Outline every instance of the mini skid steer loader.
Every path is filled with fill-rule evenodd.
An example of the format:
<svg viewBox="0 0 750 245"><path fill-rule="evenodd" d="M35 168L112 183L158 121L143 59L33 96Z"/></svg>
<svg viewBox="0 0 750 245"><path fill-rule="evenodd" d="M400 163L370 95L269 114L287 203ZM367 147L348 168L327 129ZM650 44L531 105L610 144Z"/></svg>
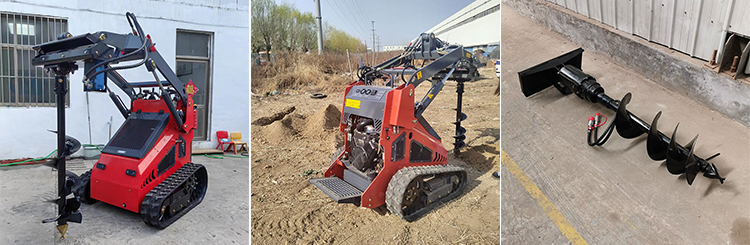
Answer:
<svg viewBox="0 0 750 245"><path fill-rule="evenodd" d="M69 33L61 33L56 40L33 47L37 54L31 62L36 66L41 66L55 75L57 111L58 157L46 165L58 169L58 199L53 201L58 205L58 216L42 222L55 222L63 238L67 230L67 221L81 223L82 216L78 209L81 203L89 204L100 201L140 214L147 225L162 229L170 225L201 202L207 190L207 171L202 165L191 163L191 144L197 123L193 96L197 91L191 80L186 86L175 74L157 50L149 35L144 33L134 14L126 13L133 33L120 34L103 31L74 36ZM106 92L126 120L104 149L93 168L80 176L65 170L65 157L80 149L80 142L65 134L65 95L67 91L68 75L78 69L77 61L84 64L83 84L85 92ZM154 77L155 81L127 82L116 70L136 68L143 65ZM130 98L130 108L115 94L109 89L108 80L121 89ZM126 61L138 61L133 64L111 66ZM166 79L160 81L157 71Z"/></svg>
<svg viewBox="0 0 750 245"><path fill-rule="evenodd" d="M466 130L460 124L467 117L462 111L462 95L465 83L477 75L477 67L481 65L461 45L451 45L438 39L431 33L423 33L407 47L403 53L373 67L363 66L357 70L359 79L346 87L339 130L345 134L344 146L333 155L331 164L322 178L310 179L310 182L339 203L352 203L368 208L376 208L386 204L391 213L407 221L413 221L439 204L454 198L465 189L467 178L466 172L460 167L448 165L448 153L442 144L442 140L422 115L441 90L447 80L455 80L457 87L456 129L454 145L454 156L458 156L464 144ZM421 100L416 100L415 88L427 80L433 85ZM422 68L415 68L415 61L423 61Z"/></svg>

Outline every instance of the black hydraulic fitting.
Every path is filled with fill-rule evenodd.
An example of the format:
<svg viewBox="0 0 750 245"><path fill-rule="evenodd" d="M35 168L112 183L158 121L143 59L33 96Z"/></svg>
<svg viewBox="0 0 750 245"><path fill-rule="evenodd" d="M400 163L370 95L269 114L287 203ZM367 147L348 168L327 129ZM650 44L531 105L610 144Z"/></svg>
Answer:
<svg viewBox="0 0 750 245"><path fill-rule="evenodd" d="M563 83L570 89L579 97L594 103L597 103L598 95L604 93L604 89L600 85L594 78L574 66L570 65L565 65L557 72L563 79Z"/></svg>

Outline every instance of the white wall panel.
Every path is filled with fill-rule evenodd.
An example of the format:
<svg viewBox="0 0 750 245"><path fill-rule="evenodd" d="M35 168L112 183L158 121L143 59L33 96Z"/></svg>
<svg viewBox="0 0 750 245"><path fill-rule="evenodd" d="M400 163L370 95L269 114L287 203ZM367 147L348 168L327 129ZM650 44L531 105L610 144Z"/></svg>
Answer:
<svg viewBox="0 0 750 245"><path fill-rule="evenodd" d="M601 3L600 7L602 14L602 22L608 25L612 26L616 26L616 0L601 0Z"/></svg>
<svg viewBox="0 0 750 245"><path fill-rule="evenodd" d="M576 4L577 12L582 15L589 17L590 17L590 15L588 7L588 0L576 0Z"/></svg>
<svg viewBox="0 0 750 245"><path fill-rule="evenodd" d="M601 2L603 0L588 0L588 4L589 8L588 7L589 13L589 17L592 19L602 22Z"/></svg>
<svg viewBox="0 0 750 245"><path fill-rule="evenodd" d="M640 0L634 2L634 27L633 34L637 35L648 40L652 39L651 38L651 34L652 12L652 8L653 0Z"/></svg>
<svg viewBox="0 0 750 245"><path fill-rule="evenodd" d="M615 16L617 20L616 23L616 28L623 31L627 32L632 33L633 27L633 0L617 0L615 7L616 14Z"/></svg>
<svg viewBox="0 0 750 245"><path fill-rule="evenodd" d="M572 0L549 0L552 2L615 28L638 36L653 42L658 43L684 53L706 60L711 59L713 51L721 48L721 35L727 13L731 14L727 31L738 33L750 37L750 0L734 0L734 6L728 6L732 0L576 0L574 5Z"/></svg>
<svg viewBox="0 0 750 245"><path fill-rule="evenodd" d="M675 49L686 53L691 50L693 35L695 28L694 15L698 12L693 10L695 3L699 0L684 0L680 1L676 1L675 6L673 28L671 42L669 46Z"/></svg>
<svg viewBox="0 0 750 245"><path fill-rule="evenodd" d="M691 55L708 60L710 60L713 52L713 50L718 50L720 46L720 39L726 12L730 0L703 0L700 12L701 12L698 23L697 36L694 50Z"/></svg>

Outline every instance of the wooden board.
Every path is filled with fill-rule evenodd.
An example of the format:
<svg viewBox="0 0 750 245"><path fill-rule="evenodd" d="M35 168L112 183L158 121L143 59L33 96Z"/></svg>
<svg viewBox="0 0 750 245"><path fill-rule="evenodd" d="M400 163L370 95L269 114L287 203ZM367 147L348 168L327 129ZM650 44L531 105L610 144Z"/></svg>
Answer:
<svg viewBox="0 0 750 245"><path fill-rule="evenodd" d="M193 149L191 154L193 155L212 154L220 154L224 153L220 150L213 148L204 148L202 149Z"/></svg>

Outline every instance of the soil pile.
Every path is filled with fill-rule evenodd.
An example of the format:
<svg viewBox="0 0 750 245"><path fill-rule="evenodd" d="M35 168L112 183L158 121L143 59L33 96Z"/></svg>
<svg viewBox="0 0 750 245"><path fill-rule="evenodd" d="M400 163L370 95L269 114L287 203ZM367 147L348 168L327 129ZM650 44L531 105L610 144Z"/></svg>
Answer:
<svg viewBox="0 0 750 245"><path fill-rule="evenodd" d="M278 144L289 140L293 138L296 133L294 129L293 129L290 124L282 122L285 120L280 120L272 123L268 126L264 127L262 131L266 140L272 143Z"/></svg>
<svg viewBox="0 0 750 245"><path fill-rule="evenodd" d="M322 142L330 148L336 149L335 148L343 144L343 138L341 134L338 130L338 128L340 121L341 113L337 107L332 104L329 104L322 108L312 115L307 118L305 127L302 133L303 137Z"/></svg>
<svg viewBox="0 0 750 245"><path fill-rule="evenodd" d="M289 127L296 133L294 134L298 133L303 129L306 122L306 117L302 115L296 113L292 113L287 115L280 121L285 125L289 125Z"/></svg>
<svg viewBox="0 0 750 245"><path fill-rule="evenodd" d="M307 123L305 129L305 134L311 135L312 133L321 131L322 130L334 129L338 127L340 122L341 112L334 104L329 104L318 111L308 118Z"/></svg>
<svg viewBox="0 0 750 245"><path fill-rule="evenodd" d="M262 117L252 122L252 125L266 126L285 117L287 115L294 111L297 108L293 106L289 107L288 107L281 111L276 113L271 116Z"/></svg>

